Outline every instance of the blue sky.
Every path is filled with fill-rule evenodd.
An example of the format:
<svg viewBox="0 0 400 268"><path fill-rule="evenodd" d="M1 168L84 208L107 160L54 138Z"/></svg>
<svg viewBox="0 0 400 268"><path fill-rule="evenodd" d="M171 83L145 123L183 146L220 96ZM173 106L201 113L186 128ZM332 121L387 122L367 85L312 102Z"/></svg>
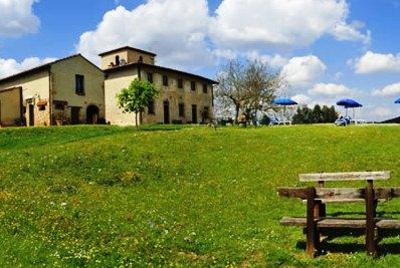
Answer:
<svg viewBox="0 0 400 268"><path fill-rule="evenodd" d="M308 104L333 104L339 97L352 97L366 105L358 115L367 119L384 119L400 114L400 108L392 103L400 94L400 1L388 0L296 0L153 0L146 1L130 0L74 0L66 1L44 0L0 0L0 76L5 76L53 59L79 52L98 63L97 53L121 45L132 45L158 53L158 64L165 65L199 73L213 78L220 64L231 58L263 60L289 80L291 86L280 93ZM11 20L12 24L6 25Z"/></svg>

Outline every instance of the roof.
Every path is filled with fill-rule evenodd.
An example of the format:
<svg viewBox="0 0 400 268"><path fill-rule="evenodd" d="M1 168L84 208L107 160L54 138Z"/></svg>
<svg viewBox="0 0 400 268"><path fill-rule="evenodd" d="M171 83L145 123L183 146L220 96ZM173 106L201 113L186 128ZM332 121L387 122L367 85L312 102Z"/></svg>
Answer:
<svg viewBox="0 0 400 268"><path fill-rule="evenodd" d="M60 59L44 64L38 66L31 69L26 70L19 73L14 74L10 76L0 79L0 83L6 82L8 81L22 77L26 75L32 74L39 71L43 70L47 70L53 65L60 62L73 58L77 57L81 57L92 65L94 66L101 71L102 71L100 68L84 57L80 54L76 54Z"/></svg>
<svg viewBox="0 0 400 268"><path fill-rule="evenodd" d="M184 75L203 80L205 80L210 83L214 84L218 84L218 82L214 80L198 75L178 70L161 66L143 63L134 62L129 64L117 66L115 67L103 70L106 74L108 73L112 73L120 71L131 68L134 68L140 66L147 67L164 71L174 72L179 74Z"/></svg>
<svg viewBox="0 0 400 268"><path fill-rule="evenodd" d="M136 48L128 46L123 46L125 47L122 47L108 51L104 52L98 55L101 57L112 53L117 52L121 50L132 50L140 53L147 54L152 56L156 56L158 55L152 52Z"/></svg>

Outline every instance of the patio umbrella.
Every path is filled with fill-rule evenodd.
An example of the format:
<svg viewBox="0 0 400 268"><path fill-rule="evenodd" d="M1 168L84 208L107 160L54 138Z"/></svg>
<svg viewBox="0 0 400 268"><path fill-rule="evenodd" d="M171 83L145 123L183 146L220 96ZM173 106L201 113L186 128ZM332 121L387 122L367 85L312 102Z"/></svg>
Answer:
<svg viewBox="0 0 400 268"><path fill-rule="evenodd" d="M286 106L290 106L297 105L298 103L289 98L277 98L273 100L272 103L276 105L283 106L284 108L282 112L281 113L282 118L284 118L284 114L286 114Z"/></svg>
<svg viewBox="0 0 400 268"><path fill-rule="evenodd" d="M286 106L297 105L298 103L289 98L278 98L274 99L272 103L278 105Z"/></svg>
<svg viewBox="0 0 400 268"><path fill-rule="evenodd" d="M349 108L353 108L354 113L354 117L355 117L355 113L354 108L364 107L363 106L363 105L354 100L350 99L341 99L343 100L339 100L337 103L338 106L343 106L346 110L346 117L348 114L348 110Z"/></svg>

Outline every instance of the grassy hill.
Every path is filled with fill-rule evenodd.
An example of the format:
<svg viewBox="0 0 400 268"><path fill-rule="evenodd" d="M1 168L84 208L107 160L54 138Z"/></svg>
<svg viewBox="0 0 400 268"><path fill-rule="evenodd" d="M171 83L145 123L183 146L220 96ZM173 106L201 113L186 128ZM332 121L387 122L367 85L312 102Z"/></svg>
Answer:
<svg viewBox="0 0 400 268"><path fill-rule="evenodd" d="M339 128L331 126L303 126L251 129L222 128L215 132L212 128L188 127L151 127L139 132L127 127L76 127L25 129L1 129L0 135L0 266L78 266L101 267L162 265L185 266L309 266L396 266L400 261L398 253L388 253L376 260L366 257L362 249L363 238L346 238L336 241L340 243L359 241L360 245L346 248L354 254L330 253L314 260L307 259L298 241L305 239L300 229L279 226L279 219L284 215L302 216L306 210L300 201L277 198L276 186L300 186L296 174L305 172L336 171L389 170L393 172L391 181L379 185L400 185L400 127L379 126ZM338 205L328 208L328 213L338 210L363 211L363 205ZM386 212L394 212L400 210L400 201L395 200L378 207ZM387 245L400 241L398 237L384 240Z"/></svg>

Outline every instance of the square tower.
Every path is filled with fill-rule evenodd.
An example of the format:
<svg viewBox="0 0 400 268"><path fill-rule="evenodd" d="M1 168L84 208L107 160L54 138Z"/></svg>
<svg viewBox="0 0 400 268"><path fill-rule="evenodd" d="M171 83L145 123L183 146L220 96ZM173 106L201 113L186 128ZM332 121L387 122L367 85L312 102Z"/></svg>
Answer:
<svg viewBox="0 0 400 268"><path fill-rule="evenodd" d="M156 54L151 52L131 47L126 46L99 54L101 58L101 68L104 70L128 64L141 62L145 64L155 65L155 60Z"/></svg>

